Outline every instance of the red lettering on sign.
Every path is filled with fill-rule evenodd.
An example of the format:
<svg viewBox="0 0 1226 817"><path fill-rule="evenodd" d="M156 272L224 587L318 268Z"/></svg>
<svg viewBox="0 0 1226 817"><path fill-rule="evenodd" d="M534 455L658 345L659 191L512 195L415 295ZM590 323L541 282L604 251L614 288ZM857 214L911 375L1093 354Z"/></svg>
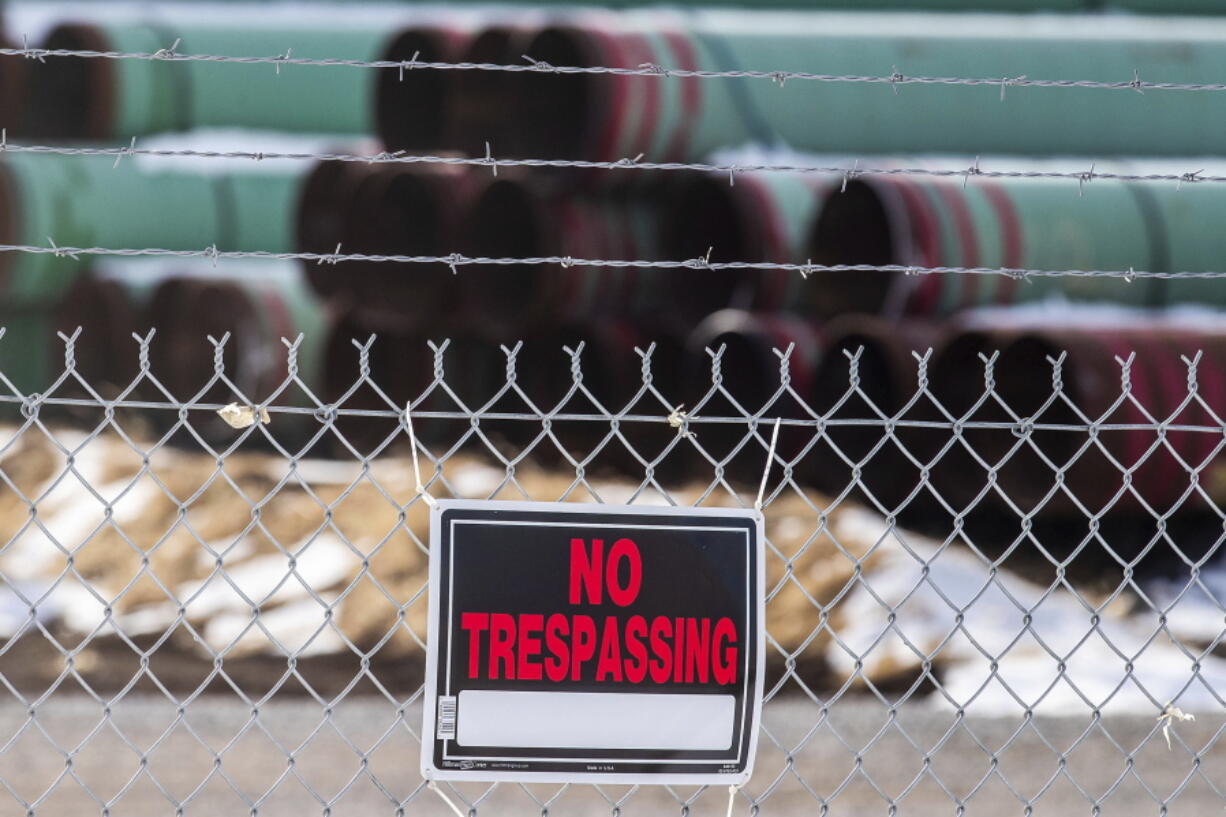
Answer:
<svg viewBox="0 0 1226 817"><path fill-rule="evenodd" d="M676 618L674 632L673 679L674 683L679 683L683 681L685 663L684 659L685 625L685 620L682 618Z"/></svg>
<svg viewBox="0 0 1226 817"><path fill-rule="evenodd" d="M490 617L489 678L496 679L500 677L499 670L500 664L505 678L514 680L515 672L513 653L515 637L515 620L512 615L504 613L493 613Z"/></svg>
<svg viewBox="0 0 1226 817"><path fill-rule="evenodd" d="M476 678L480 676L479 666L480 648L480 633L489 628L489 613L464 612L461 616L461 628L469 632L469 651L468 678Z"/></svg>
<svg viewBox="0 0 1226 817"><path fill-rule="evenodd" d="M545 613L491 613L461 612L460 625L468 635L468 677L479 678L551 682L580 681L673 684L733 684L737 682L738 633L734 619L659 615L649 619L640 614L597 618L587 614ZM603 539L571 538L568 597L571 604L601 604L605 601L622 608L632 605L640 595L643 582L642 554L633 539L619 537L606 552ZM488 644L483 654L483 634L487 634Z"/></svg>
<svg viewBox="0 0 1226 817"><path fill-rule="evenodd" d="M648 670L646 645L642 642L647 635L648 629L644 616L636 615L628 619L625 629L625 647L630 656L625 665L625 672L626 680L632 683L641 683L646 676Z"/></svg>
<svg viewBox="0 0 1226 817"><path fill-rule="evenodd" d="M544 666L545 674L550 682L560 682L565 679L569 669L569 646L565 638L569 633L569 619L564 614L556 613L549 616L545 626L545 637L547 650L551 653L551 657L545 659Z"/></svg>
<svg viewBox="0 0 1226 817"><path fill-rule="evenodd" d="M608 675L615 681L622 681L623 677L618 624L617 618L610 616L606 618L600 646L600 652L595 677L596 682L604 681Z"/></svg>
<svg viewBox="0 0 1226 817"><path fill-rule="evenodd" d="M637 545L629 538L622 538L615 542L609 552L606 577L610 601L619 606L629 606L637 597L642 585L642 559ZM623 561L628 562L628 579L625 586L619 586L620 569L618 564Z"/></svg>
<svg viewBox="0 0 1226 817"><path fill-rule="evenodd" d="M575 615L573 619L573 643L571 667L571 681L577 681L581 679L582 664L594 657L596 648L595 644L596 628L592 618L586 615Z"/></svg>
<svg viewBox="0 0 1226 817"><path fill-rule="evenodd" d="M691 618L687 622L685 670L685 679L688 684L696 680L700 683L708 683L710 663L710 619L706 618L699 620Z"/></svg>
<svg viewBox="0 0 1226 817"><path fill-rule="evenodd" d="M519 680L542 680L542 667L537 659L541 653L541 639L539 634L543 628L544 616L540 614L521 614L519 617L518 642L516 672Z"/></svg>
<svg viewBox="0 0 1226 817"><path fill-rule="evenodd" d="M737 677L737 659L738 649L734 646L725 646L729 643L734 645L737 641L735 624L730 618L722 617L716 623L714 629L714 640L712 660L712 671L714 682L721 684L735 684Z"/></svg>
<svg viewBox="0 0 1226 817"><path fill-rule="evenodd" d="M671 658L671 651L668 643L663 639L671 637L672 631L671 620L662 616L654 619L650 628L650 634L651 648L656 657L650 661L650 675L653 682L659 684L667 683L672 673Z"/></svg>
<svg viewBox="0 0 1226 817"><path fill-rule="evenodd" d="M582 539L572 538L571 545L569 603L575 605L582 603L581 595L586 594L588 603L597 604L602 603L602 580L601 573L603 562L603 539L592 539L592 551L590 557Z"/></svg>

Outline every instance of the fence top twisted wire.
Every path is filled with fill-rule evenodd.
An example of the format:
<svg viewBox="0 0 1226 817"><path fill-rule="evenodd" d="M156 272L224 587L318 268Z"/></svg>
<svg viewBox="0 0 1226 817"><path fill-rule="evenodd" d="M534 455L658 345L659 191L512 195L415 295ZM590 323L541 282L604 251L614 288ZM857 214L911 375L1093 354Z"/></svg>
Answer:
<svg viewBox="0 0 1226 817"><path fill-rule="evenodd" d="M822 83L904 85L986 86L999 87L1002 93L1009 87L1070 88L1106 90L1212 92L1226 91L1226 83L1189 83L1144 81L1135 71L1133 77L1116 81L1080 79L1034 79L1023 75L1008 77L911 76L894 69L890 73L877 75L829 74L802 71L681 69L646 63L633 67L591 66L558 66L526 56L524 64L406 60L294 57L291 48L281 54L257 56L179 53L177 40L167 48L151 52L105 51L85 49L48 49L28 46L0 48L0 56L17 56L42 62L49 57L72 57L96 59L245 64L270 64L279 71L282 66L329 66L368 69L394 69L403 72L418 70L483 71L519 73L575 74L674 78L767 80L782 86L790 81L806 81Z"/></svg>
<svg viewBox="0 0 1226 817"><path fill-rule="evenodd" d="M212 261L238 259L293 260L333 265L353 261L384 263L446 265L457 275L459 267L480 265L503 266L557 265L565 269L576 267L608 268L771 271L794 272L806 279L814 274L844 272L895 273L909 275L953 274L1002 276L1025 281L1033 278L1056 277L1096 277L1119 278L1129 282L1139 279L1217 279L1226 277L1226 271L1182 271L1043 269L998 267L916 266L889 264L830 264L732 261L720 262L704 257L681 260L590 259L567 256L505 257L470 256L460 253L444 255L390 255L342 252L339 246L334 253L219 250L215 245L200 249L76 247L58 245L50 238L51 246L0 244L0 251L72 258L79 261L79 256L139 257L143 256L204 258Z"/></svg>
<svg viewBox="0 0 1226 817"><path fill-rule="evenodd" d="M351 163L374 165L415 164L488 167L496 174L499 168L534 168L660 171L685 171L727 175L730 185L735 185L736 174L770 172L835 176L845 183L861 177L915 176L962 179L964 184L972 178L999 179L1059 179L1077 182L1081 191L1087 183L1097 180L1133 182L1171 182L1177 184L1226 183L1226 175L1206 172L1202 169L1192 171L1139 173L1098 169L1095 162L1086 170L1007 169L984 169L978 158L968 167L884 167L862 166L858 159L848 165L754 162L655 162L628 157L614 161L530 158L498 158L489 153L479 157L414 154L405 151L361 153L258 150L214 150L187 148L156 148L138 147L134 136L127 146L108 147L16 144L8 141L6 132L0 129L0 153L108 157L119 161L128 157L188 158L265 161L280 160Z"/></svg>

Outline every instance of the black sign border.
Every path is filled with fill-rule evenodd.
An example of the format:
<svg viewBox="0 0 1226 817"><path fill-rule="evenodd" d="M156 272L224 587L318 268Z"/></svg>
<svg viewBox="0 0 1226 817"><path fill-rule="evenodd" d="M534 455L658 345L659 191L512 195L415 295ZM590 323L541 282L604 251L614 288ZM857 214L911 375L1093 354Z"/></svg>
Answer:
<svg viewBox="0 0 1226 817"><path fill-rule="evenodd" d="M457 500L438 500L431 512L429 641L426 693L424 699L422 743L422 772L428 779L529 780L544 782L677 783L740 784L751 775L756 746L763 688L764 641L762 624L764 611L763 536L761 515L749 509L644 507L567 503ZM738 711L740 735L732 750L685 751L686 760L643 762L646 752L634 750L556 750L507 747L507 757L496 760L445 760L445 740L437 739L435 727L439 686L448 659L445 610L450 578L450 523L458 517L462 519L551 522L572 522L577 515L594 524L617 524L632 516L635 524L669 527L743 527L748 535L748 637L746 687ZM559 761L558 755L576 754L576 761ZM483 759L492 756L488 746L480 751Z"/></svg>

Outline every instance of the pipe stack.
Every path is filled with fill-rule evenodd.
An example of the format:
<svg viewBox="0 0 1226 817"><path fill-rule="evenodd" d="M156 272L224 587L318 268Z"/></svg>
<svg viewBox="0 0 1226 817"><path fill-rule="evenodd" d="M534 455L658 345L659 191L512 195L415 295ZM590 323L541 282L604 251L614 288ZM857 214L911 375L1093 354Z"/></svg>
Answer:
<svg viewBox="0 0 1226 817"><path fill-rule="evenodd" d="M1226 112L1195 94L1113 94L1094 89L1013 88L1007 104L1000 105L1000 86L905 85L814 82L796 79L782 85L759 79L712 81L685 75L663 83L657 76L525 72L511 75L498 91L520 115L488 122L488 137L502 154L613 160L640 155L655 161L700 160L715 149L752 141L820 152L891 153L929 152L1088 155L1198 155L1218 152ZM1087 16L1062 18L758 13L709 12L686 15L580 15L544 29L526 45L525 55L554 66L594 66L722 71L753 70L879 76L895 65L910 76L1126 80L1138 75L1150 81L1197 83L1226 69L1226 38L1218 28L1187 23L1155 33L1126 20ZM1162 43L1178 39L1177 54ZM816 111L822 111L820 128L813 125ZM512 154L520 144L535 151Z"/></svg>
<svg viewBox="0 0 1226 817"><path fill-rule="evenodd" d="M1145 270L1158 272L1218 270L1226 250L1226 236L1211 226L1226 204L1226 191L1204 186L1098 180L1081 191L1067 179L974 180L964 186L959 180L890 176L859 179L826 197L811 231L809 249L814 263L916 266L995 267L1043 270ZM809 306L817 314L836 314L848 310L937 316L976 306L1062 298L1083 301L1112 301L1152 308L1193 301L1217 306L1225 301L1216 287L1199 280L1141 280L1123 287L1118 279L1034 277L1026 283L1003 276L931 276L911 278L898 274L847 273L822 276L822 286L808 288Z"/></svg>
<svg viewBox="0 0 1226 817"><path fill-rule="evenodd" d="M285 379L279 337L316 326L320 348L303 347L300 377L347 410L397 410L420 398L422 440L449 445L472 430L465 422L428 417L430 411L657 415L677 408L731 422L697 423L688 437L668 423L555 421L543 441L530 421L489 419L484 440L512 455L530 445L544 458L674 479L717 466L726 477L751 483L760 475L762 447L746 438L747 418L786 416L779 449L796 479L839 494L851 483L886 512L933 513L992 507L1011 491L1038 517L1080 512L1070 492L1107 508L1114 484L1091 456L1048 479L1040 451L1011 452L1015 435L972 429L950 451L926 423L959 415L1011 423L1011 413L983 396L978 353L999 350L999 393L1032 413L1042 359L1070 347L1068 385L1090 408L1107 406L1093 377L1124 347L1140 345L1134 387L1168 410L1178 352L1216 344L1214 333L982 326L944 340L940 321L978 309L1060 298L1156 309L1191 302L1217 307L1224 299L1215 282L949 276L711 270L718 262L1195 271L1222 269L1226 187L1059 180L741 172L718 174L568 167L492 168L410 162L323 162L299 172L154 173L136 162L15 155L0 165L0 236L4 243L231 249L481 259L475 266L367 261L304 264L294 286L253 266L234 277L185 273L146 296L58 254L0 257L11 335L2 345L25 385L46 382L46 346L14 344L17 325L78 322L122 348L118 332L88 313L91 300L117 316L151 298L148 319L160 326L155 362L180 400L205 389L213 371L194 367L205 333L229 333L236 388L257 397ZM379 144L338 147L337 152L573 160L577 162L700 161L745 144L842 154L1192 155L1220 153L1226 113L1211 94L1017 86L830 82L677 76L676 72L770 71L879 77L892 66L906 76L1200 82L1226 72L1226 25L1106 16L1035 17L702 11L684 12L587 10L506 17L406 16L409 24L260 26L66 22L52 29L43 47L153 53L177 41L179 54L276 55L391 61L396 69L56 57L29 67L29 105L20 106L19 71L0 71L0 113L41 138L119 141L150 133L225 126L378 138ZM1171 506L1192 483L1134 436L1106 449L1137 464L1117 506L1139 513L1138 484ZM416 69L413 62L522 63L524 56L552 66L659 69L646 74ZM345 437L375 452L402 432L396 419L348 415L338 421ZM879 0L888 7L1081 8L1089 0ZM1217 457L1188 431L1169 434L1167 453ZM446 339L447 391L439 387L427 339ZM369 379L354 381L356 348L374 333ZM499 345L524 341L512 389ZM656 341L656 370L648 384L635 351ZM934 344L944 350L921 379L913 354ZM129 373L80 358L101 379L121 383ZM674 270L619 266L633 260L687 262ZM584 379L577 383L562 345L581 353ZM1041 432L1039 449L1058 451L1063 437ZM707 347L724 349L714 381ZM785 380L775 351L792 350ZM201 399L224 400L228 391L209 387ZM902 167L903 158L876 158L874 166Z"/></svg>
<svg viewBox="0 0 1226 817"><path fill-rule="evenodd" d="M290 218L301 181L300 173L267 166L241 165L239 170L207 176L184 169L151 170L131 162L115 167L105 160L84 156L9 154L0 165L0 196L4 217L0 225L0 244L48 246L48 236L64 247L156 247L171 250L202 250L212 245L223 251L289 251L292 247ZM22 390L46 387L48 374L59 364L47 355L46 336L57 305L67 295L72 312L70 287L86 270L91 257L10 252L0 255L0 276L8 337L0 346L0 362Z"/></svg>

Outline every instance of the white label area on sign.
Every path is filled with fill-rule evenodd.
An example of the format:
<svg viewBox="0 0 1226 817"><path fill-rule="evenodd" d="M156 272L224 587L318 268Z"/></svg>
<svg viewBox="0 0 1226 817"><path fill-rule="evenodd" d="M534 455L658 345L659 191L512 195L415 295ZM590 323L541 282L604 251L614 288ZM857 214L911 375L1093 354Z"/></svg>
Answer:
<svg viewBox="0 0 1226 817"><path fill-rule="evenodd" d="M634 507L553 503L441 500L431 513L429 620L421 771L428 779L453 780L709 784L741 784L751 775L763 692L764 555L761 515L744 509Z"/></svg>
<svg viewBox="0 0 1226 817"><path fill-rule="evenodd" d="M501 746L516 745L527 748L556 748L581 749L591 745L592 734L600 734L603 746L614 749L689 750L728 750L734 733L735 699L732 695L645 694L466 690L458 696L461 713L457 741L461 746Z"/></svg>

